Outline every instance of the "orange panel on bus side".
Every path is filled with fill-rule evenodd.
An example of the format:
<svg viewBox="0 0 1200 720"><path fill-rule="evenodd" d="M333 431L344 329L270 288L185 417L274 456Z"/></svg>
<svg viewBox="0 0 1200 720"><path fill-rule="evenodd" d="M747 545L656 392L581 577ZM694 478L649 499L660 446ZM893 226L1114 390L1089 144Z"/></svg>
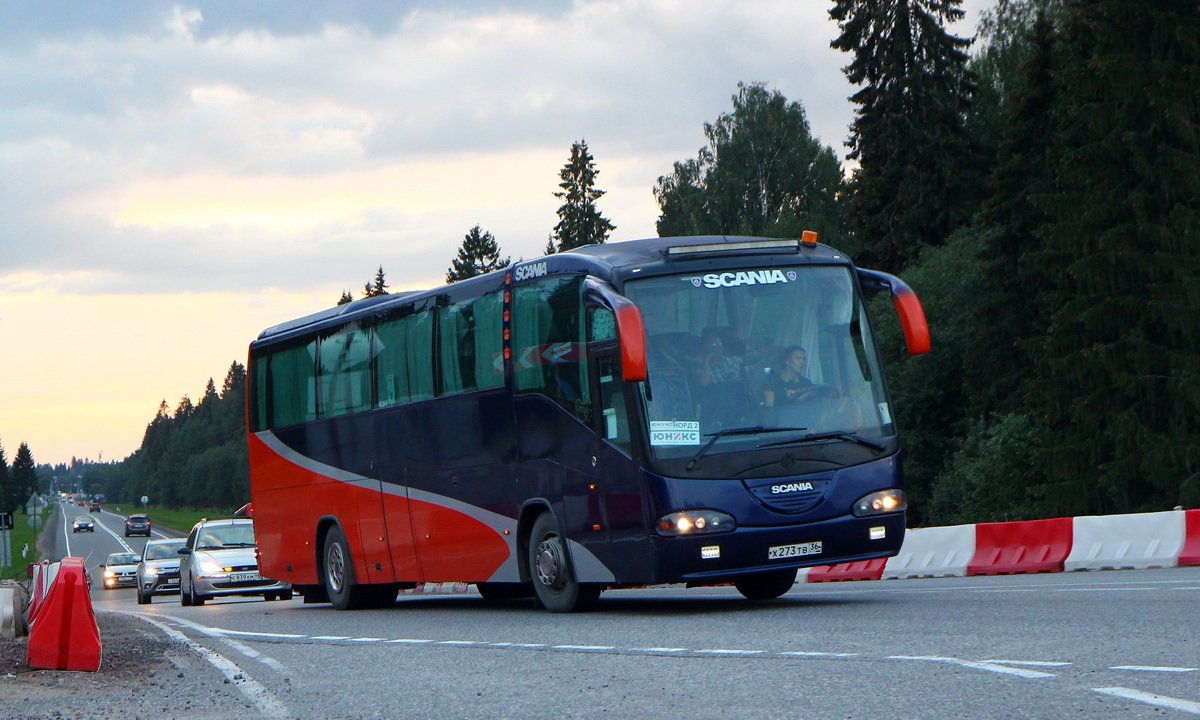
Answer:
<svg viewBox="0 0 1200 720"><path fill-rule="evenodd" d="M424 582L479 582L489 580L500 566L509 558L508 544L498 532L484 523L462 513L435 504L413 500L411 506L413 527Z"/></svg>
<svg viewBox="0 0 1200 720"><path fill-rule="evenodd" d="M404 494L382 493L382 509L386 527L386 535L390 552L390 560L394 569L394 582L419 582L423 581L417 559L413 540L410 513L410 502ZM404 492L401 487L398 492Z"/></svg>

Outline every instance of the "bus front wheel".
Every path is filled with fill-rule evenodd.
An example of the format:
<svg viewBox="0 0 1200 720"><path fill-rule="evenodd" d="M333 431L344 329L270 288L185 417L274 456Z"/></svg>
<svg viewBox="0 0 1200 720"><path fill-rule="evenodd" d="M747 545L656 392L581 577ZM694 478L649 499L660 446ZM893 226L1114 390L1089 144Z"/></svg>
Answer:
<svg viewBox="0 0 1200 720"><path fill-rule="evenodd" d="M562 613L586 610L594 605L602 589L602 585L577 582L567 551L566 540L562 536L552 515L547 512L540 515L534 522L529 542L528 567L536 599L540 605L551 612Z"/></svg>
<svg viewBox="0 0 1200 720"><path fill-rule="evenodd" d="M764 600L775 599L786 593L794 585L797 574L797 570L793 568L776 570L745 575L734 578L733 583L736 589L746 598L752 600Z"/></svg>

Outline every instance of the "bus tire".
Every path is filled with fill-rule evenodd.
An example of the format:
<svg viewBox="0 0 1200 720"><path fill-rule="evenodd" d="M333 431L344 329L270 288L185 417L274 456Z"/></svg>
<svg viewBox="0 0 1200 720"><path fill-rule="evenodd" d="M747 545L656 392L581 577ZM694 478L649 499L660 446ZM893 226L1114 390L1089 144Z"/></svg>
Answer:
<svg viewBox="0 0 1200 720"><path fill-rule="evenodd" d="M736 589L746 598L750 600L766 600L778 598L791 589L795 582L797 571L794 567L745 575L734 578L733 583Z"/></svg>
<svg viewBox="0 0 1200 720"><path fill-rule="evenodd" d="M486 582L476 583L476 589L484 600L491 601L502 601L527 598L535 595L532 585L528 583Z"/></svg>
<svg viewBox="0 0 1200 720"><path fill-rule="evenodd" d="M550 612L564 613L588 610L594 605L602 589L603 585L576 581L568 553L566 541L560 533L556 522L548 511L538 516L533 525L529 543L528 568L537 602Z"/></svg>
<svg viewBox="0 0 1200 720"><path fill-rule="evenodd" d="M373 598L370 587L356 584L353 562L345 536L339 525L333 525L326 534L322 556L322 572L325 590L333 607L339 610L352 610L370 606Z"/></svg>

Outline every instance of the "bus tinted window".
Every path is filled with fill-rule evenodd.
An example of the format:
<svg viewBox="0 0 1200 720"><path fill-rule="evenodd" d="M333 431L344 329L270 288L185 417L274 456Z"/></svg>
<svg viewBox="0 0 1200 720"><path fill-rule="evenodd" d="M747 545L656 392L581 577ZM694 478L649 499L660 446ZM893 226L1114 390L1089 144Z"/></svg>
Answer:
<svg viewBox="0 0 1200 720"><path fill-rule="evenodd" d="M378 325L375 329L376 396L380 407L387 407L405 403L431 399L434 395L433 380L433 319L431 311L424 311L411 316L394 320Z"/></svg>
<svg viewBox="0 0 1200 720"><path fill-rule="evenodd" d="M303 345L274 352L269 359L270 426L275 427L291 425L314 420L317 412L315 364L316 342L312 341Z"/></svg>
<svg viewBox="0 0 1200 720"><path fill-rule="evenodd" d="M582 276L560 276L521 284L516 287L513 300L513 350L514 380L517 391L542 393L575 413L590 404L590 392L587 379L584 309L582 299Z"/></svg>
<svg viewBox="0 0 1200 720"><path fill-rule="evenodd" d="M334 417L371 408L370 350L371 346L371 333L353 324L339 329L336 333L321 340L319 348L319 382L321 397L321 414L325 417Z"/></svg>

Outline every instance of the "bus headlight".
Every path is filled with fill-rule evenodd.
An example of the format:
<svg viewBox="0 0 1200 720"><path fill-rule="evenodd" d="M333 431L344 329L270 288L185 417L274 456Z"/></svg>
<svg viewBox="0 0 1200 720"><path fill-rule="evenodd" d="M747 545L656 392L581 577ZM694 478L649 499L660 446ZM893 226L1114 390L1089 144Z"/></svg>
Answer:
<svg viewBox="0 0 1200 720"><path fill-rule="evenodd" d="M712 534L730 532L736 528L736 524L732 516L724 513L712 510L688 510L671 513L660 518L657 523L657 530L660 535L669 536L684 536L700 534Z"/></svg>
<svg viewBox="0 0 1200 720"><path fill-rule="evenodd" d="M856 517L864 517L904 511L908 507L904 491L897 489L890 489L884 491L876 492L863 497L852 506L852 514Z"/></svg>

